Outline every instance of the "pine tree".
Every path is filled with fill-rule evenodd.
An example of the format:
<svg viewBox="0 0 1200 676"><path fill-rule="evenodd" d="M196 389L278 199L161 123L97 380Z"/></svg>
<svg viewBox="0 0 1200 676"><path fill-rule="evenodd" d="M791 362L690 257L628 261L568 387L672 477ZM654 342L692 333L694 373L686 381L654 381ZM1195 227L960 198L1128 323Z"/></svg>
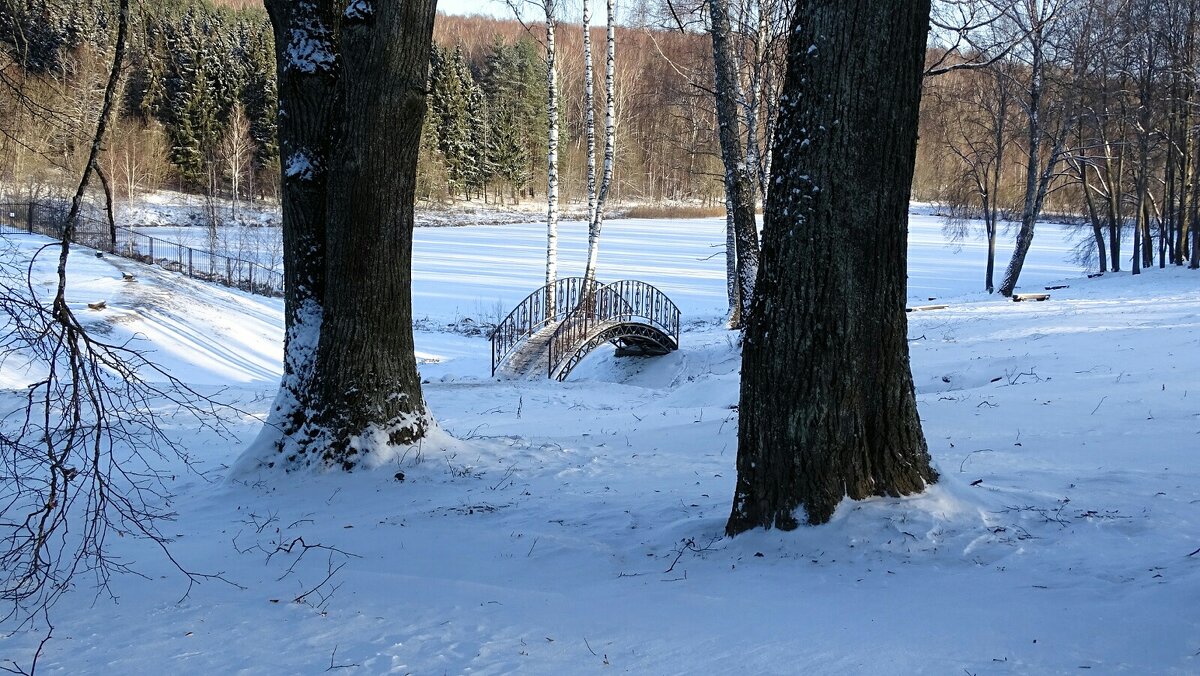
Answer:
<svg viewBox="0 0 1200 676"><path fill-rule="evenodd" d="M431 61L431 90L432 108L436 119L438 146L448 171L447 195L452 198L468 190L468 182L473 170L473 153L470 146L471 136L468 106L468 89L472 83L460 46L448 53L443 47Z"/></svg>
<svg viewBox="0 0 1200 676"><path fill-rule="evenodd" d="M250 122L250 134L255 143L255 165L259 168L269 165L279 157L276 123L277 107L277 85L274 64L273 46L269 25L260 23L250 28L247 35L248 43L246 47L246 79L241 98Z"/></svg>
<svg viewBox="0 0 1200 676"><path fill-rule="evenodd" d="M471 155L472 161L467 181L469 192L486 196L486 188L495 175L495 167L492 162L490 153L491 137L489 106L480 86L472 81L468 94L467 109Z"/></svg>

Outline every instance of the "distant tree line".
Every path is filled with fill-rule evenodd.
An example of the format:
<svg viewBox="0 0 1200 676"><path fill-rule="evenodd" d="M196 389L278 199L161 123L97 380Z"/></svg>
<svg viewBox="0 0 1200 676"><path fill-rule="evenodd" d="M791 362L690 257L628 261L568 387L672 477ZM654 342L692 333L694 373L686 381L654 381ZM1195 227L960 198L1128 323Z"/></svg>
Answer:
<svg viewBox="0 0 1200 676"><path fill-rule="evenodd" d="M952 235L966 235L967 218L981 218L993 250L998 222L1017 221L1016 250L997 289L1011 295L1039 219L1048 212L1078 220L1083 226L1077 239L1080 258L1100 271L1129 269L1136 274L1151 266L1200 265L1200 130L1196 122L1200 98L1200 0L973 0L967 3L943 3L942 23L974 26L957 34L953 46L928 51L930 69L922 111L922 132L914 190L917 197L950 206ZM990 291L994 284L990 252L985 284Z"/></svg>
<svg viewBox="0 0 1200 676"><path fill-rule="evenodd" d="M172 0L135 6L120 109L100 163L119 199L164 187L213 196L251 198L277 195L279 174L273 38L265 11L251 4ZM546 97L543 34L515 22L476 17L439 16L429 73L429 116L423 132L417 194L420 201L482 200L503 203L544 197L546 173ZM61 193L85 150L86 127L98 108L97 92L115 4L110 0L15 0L0 9L0 39L7 62L3 70L8 89L18 95L0 102L0 193L11 199L30 199ZM616 92L618 159L612 191L614 201L697 201L715 210L722 206L721 169L710 93L679 71L710 72L711 53L704 35L620 31ZM561 35L560 188L564 201L586 201L585 150L581 30Z"/></svg>
<svg viewBox="0 0 1200 676"><path fill-rule="evenodd" d="M236 10L205 3L172 1L140 4L133 13L120 109L101 166L121 196L167 186L212 195L274 195L279 155L275 138L276 97L273 44L266 16L262 9ZM83 132L98 109L97 85L105 65L100 56L108 49L116 3L105 0L85 0L70 3L47 0L13 0L0 9L0 40L5 52L5 82L11 96L0 108L0 125L5 133L0 146L0 192L34 199L60 191L61 175L71 175L86 145Z"/></svg>

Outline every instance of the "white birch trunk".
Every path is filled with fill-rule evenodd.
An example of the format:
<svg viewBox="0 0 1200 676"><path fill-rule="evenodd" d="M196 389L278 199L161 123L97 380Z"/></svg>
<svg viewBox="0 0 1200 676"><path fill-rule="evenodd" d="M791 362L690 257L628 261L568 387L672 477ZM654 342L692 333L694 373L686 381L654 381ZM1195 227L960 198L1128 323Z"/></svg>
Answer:
<svg viewBox="0 0 1200 676"><path fill-rule="evenodd" d="M559 140L558 113L558 102L555 37L556 19L555 0L546 0L545 8L547 77L548 97L547 102L548 124L548 184L547 249L546 282L548 286L546 300L548 316L555 314L557 301L554 284L557 280L557 233L559 213L558 172L558 144Z"/></svg>
<svg viewBox="0 0 1200 676"><path fill-rule="evenodd" d="M738 280L736 229L733 214L733 205L731 200L727 195L726 200L726 258L727 292L729 307L727 323L730 328L741 327L741 307L740 288Z"/></svg>
<svg viewBox="0 0 1200 676"><path fill-rule="evenodd" d="M591 14L590 0L582 0L583 41L585 65L585 119L587 154L587 221L589 225L589 253L591 248L590 235L591 224L595 221L596 209L596 147L594 101L594 77L590 30Z"/></svg>
<svg viewBox="0 0 1200 676"><path fill-rule="evenodd" d="M725 173L727 211L731 211L735 242L740 322L744 323L749 316L758 266L759 248L755 212L757 178L751 174L742 137L742 117L741 106L744 101L740 81L737 53L733 40L727 0L708 0L715 75L715 95L719 137Z"/></svg>
<svg viewBox="0 0 1200 676"><path fill-rule="evenodd" d="M605 87L606 93L605 128L605 144L603 173L595 210L589 223L589 243L585 277L589 280L594 280L598 256L599 241L603 222L604 206L611 186L614 170L615 148L615 18L615 0L607 0L607 42Z"/></svg>

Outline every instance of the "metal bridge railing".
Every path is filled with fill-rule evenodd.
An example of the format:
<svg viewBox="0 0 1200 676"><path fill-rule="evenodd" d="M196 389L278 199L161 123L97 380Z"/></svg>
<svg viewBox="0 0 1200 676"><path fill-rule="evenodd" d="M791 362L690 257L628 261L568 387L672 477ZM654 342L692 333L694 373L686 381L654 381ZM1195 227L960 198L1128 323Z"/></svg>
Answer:
<svg viewBox="0 0 1200 676"><path fill-rule="evenodd" d="M559 278L554 284L548 284L533 292L520 303L495 327L490 335L492 349L491 360L491 370L493 377L499 366L522 342L551 324L562 320L579 305L581 299L588 296L584 289L590 286L594 289L599 286L594 280L590 283L583 277Z"/></svg>
<svg viewBox="0 0 1200 676"><path fill-rule="evenodd" d="M635 322L653 326L671 338L678 347L680 336L680 313L678 307L664 294L654 286L637 280L623 280L598 287L589 298L582 302L563 320L549 341L548 352L547 375L552 378L557 370L567 360L599 329L613 324Z"/></svg>

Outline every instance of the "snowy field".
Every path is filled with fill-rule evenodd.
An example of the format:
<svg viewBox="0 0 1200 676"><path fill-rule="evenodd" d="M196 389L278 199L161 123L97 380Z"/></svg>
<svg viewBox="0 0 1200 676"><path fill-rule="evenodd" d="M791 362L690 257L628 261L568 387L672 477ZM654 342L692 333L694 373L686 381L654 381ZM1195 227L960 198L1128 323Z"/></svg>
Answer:
<svg viewBox="0 0 1200 676"><path fill-rule="evenodd" d="M426 398L443 428L459 439L445 448L426 447L395 468L351 474L249 475L230 470L259 427L253 416L233 420L234 441L203 435L165 409L161 423L199 457L208 479L180 470L175 487L172 553L191 570L223 574L242 588L210 581L191 589L154 548L131 538L110 538L109 545L148 577L115 579L116 603L81 583L55 610L56 632L38 667L46 673L677 674L1195 674L1200 668L1200 390L1200 275L1182 269L1088 279L1068 260L1070 244L1060 228L1041 225L1021 286L1032 292L1051 282L1070 284L1044 303L1014 303L981 293L982 246L946 247L936 217L913 216L909 297L916 303L934 295L949 309L909 314L913 368L926 435L942 481L921 496L844 503L828 526L721 538L733 491L739 362L734 335L720 328L724 294L721 221L615 221L606 226L601 277L645 279L674 297L684 312L682 350L662 358L618 361L609 350L592 354L566 383L491 380L486 339L424 329L416 334ZM280 372L281 304L126 261L79 252L72 256L70 301L98 332L135 339L182 379L259 416L266 411ZM544 232L536 224L417 230L415 313L436 323L505 310L539 284ZM27 377L10 360L0 365L0 411L14 410ZM21 632L0 637L0 658L26 662L41 634ZM565 275L582 266L582 226L570 226L564 241ZM264 553L298 537L339 550L272 556ZM52 260L33 266L40 290L50 289ZM29 257L35 240L15 236L18 255ZM104 312L87 311L86 301L108 300Z"/></svg>
<svg viewBox="0 0 1200 676"><path fill-rule="evenodd" d="M545 280L545 224L533 222L503 225L416 228L414 232L413 289L414 316L445 323L464 318L496 322ZM664 220L616 219L605 222L599 263L600 275L606 281L635 278L657 286L676 302L686 318L706 318L723 313L726 303L724 256L724 218ZM910 215L909 296L911 303L927 303L930 297L941 299L983 289L984 241L965 241L961 248L945 243L943 220L922 207ZM1071 261L1072 231L1058 224L1041 225L1021 278L1021 290L1041 290L1047 282L1080 274L1081 269ZM237 255L271 267L282 265L279 228L227 228L221 231L221 242ZM587 230L583 221L563 221L560 225L559 275L582 275L585 262ZM207 229L197 227L162 227L141 229L151 236L200 248L208 247ZM1000 284L1011 250L999 246L995 283Z"/></svg>

